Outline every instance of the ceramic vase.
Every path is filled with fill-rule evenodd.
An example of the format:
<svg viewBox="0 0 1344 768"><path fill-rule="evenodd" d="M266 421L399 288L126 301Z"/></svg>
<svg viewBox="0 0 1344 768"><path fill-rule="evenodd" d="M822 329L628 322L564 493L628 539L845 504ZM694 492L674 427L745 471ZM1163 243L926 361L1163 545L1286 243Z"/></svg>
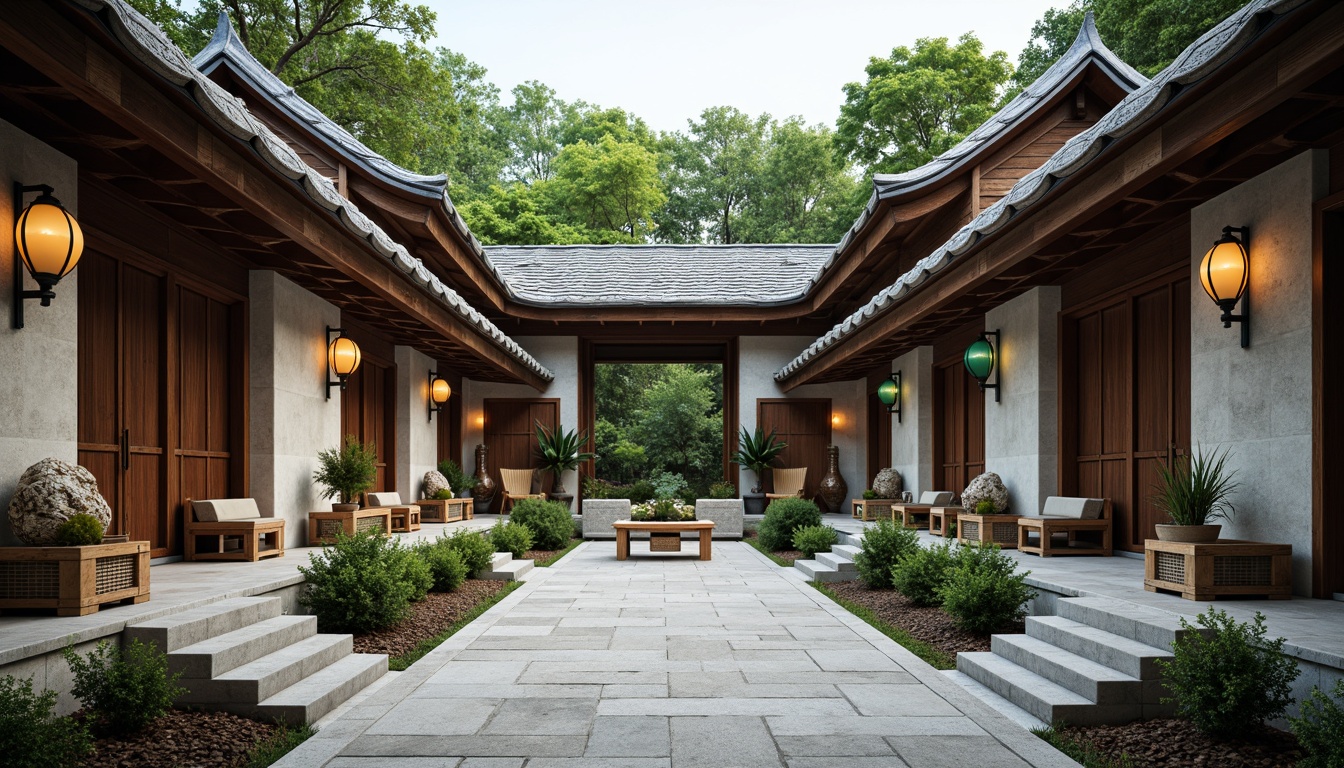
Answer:
<svg viewBox="0 0 1344 768"><path fill-rule="evenodd" d="M475 475L477 482L472 492L475 502L485 510L493 499L496 493L497 487L488 470L488 447L483 444L477 444L475 451L476 464Z"/></svg>
<svg viewBox="0 0 1344 768"><path fill-rule="evenodd" d="M848 492L847 485L838 468L838 447L832 444L828 449L828 468L819 485L818 496L825 507L824 512L837 513L842 511Z"/></svg>

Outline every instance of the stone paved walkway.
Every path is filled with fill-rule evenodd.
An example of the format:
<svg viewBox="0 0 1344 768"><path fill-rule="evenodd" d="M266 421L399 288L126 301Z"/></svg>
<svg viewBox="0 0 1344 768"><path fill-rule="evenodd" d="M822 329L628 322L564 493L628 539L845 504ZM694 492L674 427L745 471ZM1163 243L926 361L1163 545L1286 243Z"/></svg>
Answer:
<svg viewBox="0 0 1344 768"><path fill-rule="evenodd" d="M332 723L278 766L507 768L804 767L1073 766L1073 762L978 701L936 671L741 542L716 542L711 563L684 558L636 556L648 546L637 542L631 560L616 562L613 542L590 542L536 577L374 695Z"/></svg>

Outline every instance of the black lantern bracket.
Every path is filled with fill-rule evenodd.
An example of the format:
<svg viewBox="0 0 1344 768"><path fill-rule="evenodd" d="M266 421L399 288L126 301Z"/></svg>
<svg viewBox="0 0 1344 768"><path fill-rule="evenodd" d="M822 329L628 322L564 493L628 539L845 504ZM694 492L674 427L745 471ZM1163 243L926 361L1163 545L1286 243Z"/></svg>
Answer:
<svg viewBox="0 0 1344 768"><path fill-rule="evenodd" d="M327 401L331 399L331 389L338 387L345 392L348 376L336 374L337 378L333 381L329 378L333 373L330 355L332 342L345 335L345 328L326 326L327 343L324 352L328 374L326 396Z"/></svg>
<svg viewBox="0 0 1344 768"><path fill-rule="evenodd" d="M893 403L887 407L890 413L896 416L898 423L902 423L902 402L903 398L902 377L902 370L896 370L891 375L890 380L894 382L896 386L895 398Z"/></svg>
<svg viewBox="0 0 1344 768"><path fill-rule="evenodd" d="M428 395L427 399L428 403L428 421L432 421L435 413L442 412L447 404L437 405L434 400L434 382L440 378L435 370L428 371Z"/></svg>
<svg viewBox="0 0 1344 768"><path fill-rule="evenodd" d="M977 380L981 391L994 390L994 399L997 404L1001 402L1001 373L1000 330L984 331L979 337L991 345L993 351L992 360L992 365L990 373L994 380L994 384L987 383L988 377L984 380Z"/></svg>
<svg viewBox="0 0 1344 768"><path fill-rule="evenodd" d="M39 299L41 306L49 306L55 295L51 285L39 284L39 290L24 290L24 276L23 260L20 254L17 231L16 230L13 251L13 284L12 325L15 330L23 329L25 325L24 304L26 300ZM26 193L39 192L44 196L50 196L55 190L49 185L25 185L20 182L13 182L13 222L17 225L24 210L23 198Z"/></svg>
<svg viewBox="0 0 1344 768"><path fill-rule="evenodd" d="M1218 305L1222 312L1220 319L1224 328L1230 328L1233 322L1240 323L1240 348L1249 348L1250 336L1250 315L1249 304L1250 282L1250 262L1249 227L1224 226L1223 231L1223 238L1229 240L1238 235L1240 244L1246 255L1246 264L1247 272L1245 280L1245 287L1240 296L1229 300L1220 301ZM1241 310L1239 314L1232 314L1239 301Z"/></svg>

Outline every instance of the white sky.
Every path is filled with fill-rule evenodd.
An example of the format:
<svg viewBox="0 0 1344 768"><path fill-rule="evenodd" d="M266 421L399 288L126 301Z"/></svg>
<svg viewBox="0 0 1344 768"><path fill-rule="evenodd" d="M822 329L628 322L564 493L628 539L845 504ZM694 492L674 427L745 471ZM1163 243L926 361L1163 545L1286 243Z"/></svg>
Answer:
<svg viewBox="0 0 1344 768"><path fill-rule="evenodd" d="M488 79L500 87L503 104L511 103L510 88L533 78L554 88L563 101L580 99L606 107L619 106L645 119L655 130L681 130L706 107L729 104L753 115L766 111L777 118L800 114L809 122L833 126L843 99L842 84L862 80L869 56L886 56L895 45L913 45L917 37L956 37L973 30L989 51L1004 50L1014 65L1035 21L1050 7L1067 5L1067 0L684 0L676 3L639 0L418 0L437 11L438 44L460 52L488 69Z"/></svg>

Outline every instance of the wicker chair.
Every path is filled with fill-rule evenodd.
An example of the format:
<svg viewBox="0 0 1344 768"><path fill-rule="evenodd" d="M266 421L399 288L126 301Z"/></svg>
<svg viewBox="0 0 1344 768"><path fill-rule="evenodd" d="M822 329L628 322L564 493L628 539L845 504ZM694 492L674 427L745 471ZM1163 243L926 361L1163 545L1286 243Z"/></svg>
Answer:
<svg viewBox="0 0 1344 768"><path fill-rule="evenodd" d="M530 493L535 470L531 469L500 469L503 488L503 500L501 506L501 514L508 514L515 501L526 499L545 499L545 494L539 493Z"/></svg>
<svg viewBox="0 0 1344 768"><path fill-rule="evenodd" d="M774 492L766 494L767 504L774 499L787 498L803 498L807 471L807 466L798 468L782 468L773 470Z"/></svg>

